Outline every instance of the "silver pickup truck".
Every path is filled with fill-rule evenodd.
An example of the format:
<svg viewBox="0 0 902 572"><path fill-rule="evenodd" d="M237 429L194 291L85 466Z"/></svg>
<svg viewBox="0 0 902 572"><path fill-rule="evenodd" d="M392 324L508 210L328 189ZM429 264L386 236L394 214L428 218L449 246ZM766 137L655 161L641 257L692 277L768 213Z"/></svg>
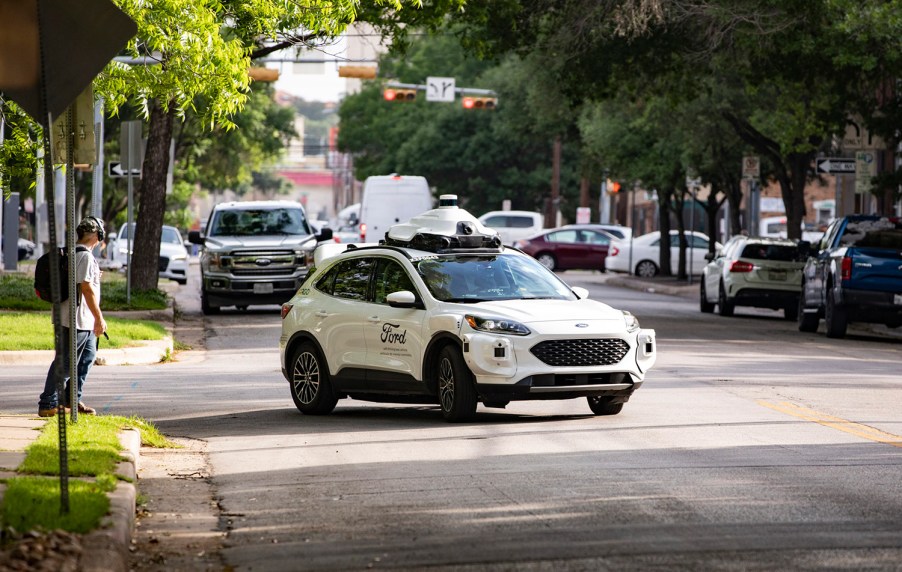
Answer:
<svg viewBox="0 0 902 572"><path fill-rule="evenodd" d="M221 307L233 305L242 311L251 305L281 304L292 297L306 276L312 261L312 254L318 242L331 239L331 229L325 228L318 236L310 224L303 208L299 203L288 201L251 201L222 203L215 206L209 217L205 232L193 231L189 233L189 242L203 246L200 262L202 282L201 289L202 310L206 314L218 313Z"/></svg>

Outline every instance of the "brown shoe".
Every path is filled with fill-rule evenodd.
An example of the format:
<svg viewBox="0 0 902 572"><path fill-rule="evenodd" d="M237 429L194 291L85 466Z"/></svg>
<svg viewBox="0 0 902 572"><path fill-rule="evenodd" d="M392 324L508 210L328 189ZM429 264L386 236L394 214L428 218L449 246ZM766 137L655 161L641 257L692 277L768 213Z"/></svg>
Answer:
<svg viewBox="0 0 902 572"><path fill-rule="evenodd" d="M78 412L87 415L96 415L96 411L95 409L85 405L83 402L78 402Z"/></svg>
<svg viewBox="0 0 902 572"><path fill-rule="evenodd" d="M58 415L60 407L55 407L48 409L39 409L38 413L39 417L53 417ZM63 407L64 414L70 411L68 407Z"/></svg>

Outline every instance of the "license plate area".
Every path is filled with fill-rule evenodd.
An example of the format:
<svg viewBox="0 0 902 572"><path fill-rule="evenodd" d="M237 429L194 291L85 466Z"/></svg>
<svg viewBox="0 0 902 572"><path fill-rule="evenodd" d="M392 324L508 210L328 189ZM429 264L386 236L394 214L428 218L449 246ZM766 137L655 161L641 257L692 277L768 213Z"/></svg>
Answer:
<svg viewBox="0 0 902 572"><path fill-rule="evenodd" d="M893 301L895 305L902 305L902 294L894 294Z"/></svg>
<svg viewBox="0 0 902 572"><path fill-rule="evenodd" d="M272 283L254 283L253 288L254 294L270 294L274 292L274 288Z"/></svg>
<svg viewBox="0 0 902 572"><path fill-rule="evenodd" d="M769 279L775 281L787 281L787 270L769 270L768 275Z"/></svg>

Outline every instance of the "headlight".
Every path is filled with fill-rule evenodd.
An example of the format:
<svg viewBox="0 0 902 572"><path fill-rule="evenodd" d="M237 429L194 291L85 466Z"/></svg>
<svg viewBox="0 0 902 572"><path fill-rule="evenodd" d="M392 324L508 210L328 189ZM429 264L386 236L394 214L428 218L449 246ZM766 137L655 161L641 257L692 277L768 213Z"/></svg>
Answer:
<svg viewBox="0 0 902 572"><path fill-rule="evenodd" d="M640 327L638 319L628 311L623 311L624 318L627 331L631 333L637 331Z"/></svg>
<svg viewBox="0 0 902 572"><path fill-rule="evenodd" d="M466 315L465 318L471 328L475 330L498 334L520 335L524 336L531 333L529 329L521 323L503 318L483 317L472 315Z"/></svg>

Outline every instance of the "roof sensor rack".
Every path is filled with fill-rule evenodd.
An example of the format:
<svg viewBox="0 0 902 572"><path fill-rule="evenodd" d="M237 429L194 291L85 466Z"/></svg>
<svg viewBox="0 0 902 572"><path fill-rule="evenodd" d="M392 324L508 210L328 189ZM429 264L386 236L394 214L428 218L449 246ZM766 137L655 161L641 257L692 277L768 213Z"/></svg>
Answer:
<svg viewBox="0 0 902 572"><path fill-rule="evenodd" d="M457 207L457 195L440 195L438 208L431 210L411 219L408 223L392 226L386 234L385 240L380 242L386 246L408 247L436 253L468 251L499 252L502 247L502 242L496 231L484 226L468 212Z"/></svg>

